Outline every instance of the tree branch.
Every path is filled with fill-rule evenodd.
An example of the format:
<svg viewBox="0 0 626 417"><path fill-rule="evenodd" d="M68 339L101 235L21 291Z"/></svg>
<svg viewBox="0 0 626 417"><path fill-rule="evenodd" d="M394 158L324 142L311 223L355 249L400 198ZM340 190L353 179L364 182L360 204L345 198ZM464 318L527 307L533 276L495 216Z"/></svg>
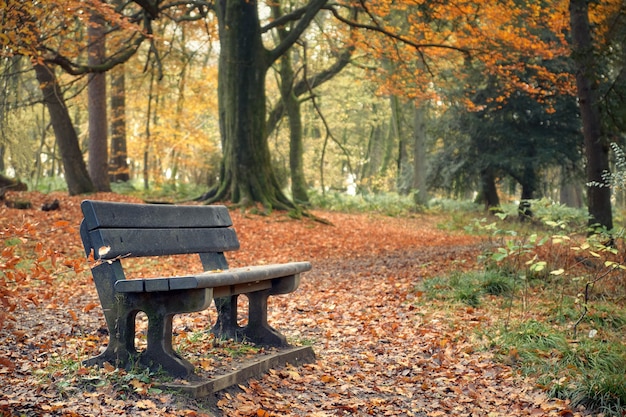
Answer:
<svg viewBox="0 0 626 417"><path fill-rule="evenodd" d="M145 38L146 37L140 34L131 45L122 50L118 51L109 57L101 64L93 66L75 63L66 57L59 54L57 52L47 48L44 50L50 53L52 57L44 58L44 62L48 64L54 64L59 66L70 75L81 75L91 73L100 73L105 72L118 65L127 61L134 55Z"/></svg>
<svg viewBox="0 0 626 417"><path fill-rule="evenodd" d="M324 70L308 78L303 78L294 85L293 90L294 95L298 97L306 92L311 90L331 79L343 69L350 61L354 48L353 46L349 46L343 51L332 65ZM270 111L266 126L267 128L267 135L269 136L276 126L283 115L284 111L284 103L280 100L274 108Z"/></svg>
<svg viewBox="0 0 626 417"><path fill-rule="evenodd" d="M276 18L266 25L261 28L261 32L263 33L267 32L272 29L283 26L292 21L296 21L302 17L307 11L309 6L304 6L304 7L294 10L290 13L281 16Z"/></svg>
<svg viewBox="0 0 626 417"><path fill-rule="evenodd" d="M439 48L457 51L464 54L469 57L471 57L469 50L451 45L427 43L418 43L399 35L393 33L377 24L376 20L374 20L375 25L361 23L345 18L333 7L324 7L324 9L330 11L335 18L346 25L356 28L363 29L379 33L403 43L412 47L419 51L425 48ZM366 7L363 1L361 4L367 15L373 19L373 17Z"/></svg>
<svg viewBox="0 0 626 417"><path fill-rule="evenodd" d="M306 6L301 18L285 39L269 53L268 67L287 51L300 37L304 31L308 28L311 22L322 8L326 5L328 0L311 0L307 6Z"/></svg>

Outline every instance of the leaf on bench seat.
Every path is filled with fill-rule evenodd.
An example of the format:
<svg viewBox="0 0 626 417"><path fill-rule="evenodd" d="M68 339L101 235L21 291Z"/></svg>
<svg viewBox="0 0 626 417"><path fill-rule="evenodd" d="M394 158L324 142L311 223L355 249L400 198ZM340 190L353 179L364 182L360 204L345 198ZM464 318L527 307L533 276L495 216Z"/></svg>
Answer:
<svg viewBox="0 0 626 417"><path fill-rule="evenodd" d="M101 246L98 250L98 257L101 258L107 254L111 249L111 247L109 246Z"/></svg>

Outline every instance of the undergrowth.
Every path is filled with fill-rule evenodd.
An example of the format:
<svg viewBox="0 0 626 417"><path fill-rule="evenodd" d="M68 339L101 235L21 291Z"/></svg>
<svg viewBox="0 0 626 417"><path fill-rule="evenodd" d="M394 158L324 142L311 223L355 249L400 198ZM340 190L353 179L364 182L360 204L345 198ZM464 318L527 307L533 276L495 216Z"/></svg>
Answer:
<svg viewBox="0 0 626 417"><path fill-rule="evenodd" d="M410 195L402 195L395 193L373 194L360 194L352 196L345 193L337 192L327 192L323 194L312 190L309 195L311 206L317 209L350 213L369 212L374 212L396 217L407 215L416 211L415 203Z"/></svg>
<svg viewBox="0 0 626 417"><path fill-rule="evenodd" d="M485 249L480 258L483 267L480 271L458 272L425 280L417 289L425 302L436 301L486 310L500 325L482 332L479 336L501 361L516 368L522 375L534 378L539 386L552 396L569 400L573 406L581 406L606 416L622 416L626 414L626 345L622 342L626 323L626 277L622 257L624 246L623 234L616 231L586 230L584 216L559 206L552 213L548 204L535 204L537 217L521 223L505 211L490 218L475 220L466 230L486 237Z"/></svg>

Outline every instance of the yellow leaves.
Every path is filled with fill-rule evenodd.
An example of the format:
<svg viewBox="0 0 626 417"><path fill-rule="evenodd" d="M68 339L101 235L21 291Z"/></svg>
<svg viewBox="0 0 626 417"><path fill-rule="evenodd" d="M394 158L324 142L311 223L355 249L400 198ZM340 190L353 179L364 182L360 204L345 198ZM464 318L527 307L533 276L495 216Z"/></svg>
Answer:
<svg viewBox="0 0 626 417"><path fill-rule="evenodd" d="M336 383L337 381L337 379L333 376L328 374L324 374L320 377L320 381L326 384Z"/></svg>
<svg viewBox="0 0 626 417"><path fill-rule="evenodd" d="M292 367L288 367L280 371L280 375L284 378L289 378L294 381L299 381L302 379L300 375L296 369Z"/></svg>
<svg viewBox="0 0 626 417"><path fill-rule="evenodd" d="M137 379L134 379L129 382L129 385L133 387L135 392L139 394L148 394L148 391L150 387L150 385ZM145 408L156 408L156 406L153 402L149 400L144 400L146 401ZM138 405L139 408L143 408L142 407Z"/></svg>
<svg viewBox="0 0 626 417"><path fill-rule="evenodd" d="M112 365L108 362L105 362L102 367L103 367L106 372L109 373L115 372L118 369Z"/></svg>
<svg viewBox="0 0 626 417"><path fill-rule="evenodd" d="M87 313L95 308L100 306L100 304L95 302L92 302L85 305L82 310L85 313Z"/></svg>

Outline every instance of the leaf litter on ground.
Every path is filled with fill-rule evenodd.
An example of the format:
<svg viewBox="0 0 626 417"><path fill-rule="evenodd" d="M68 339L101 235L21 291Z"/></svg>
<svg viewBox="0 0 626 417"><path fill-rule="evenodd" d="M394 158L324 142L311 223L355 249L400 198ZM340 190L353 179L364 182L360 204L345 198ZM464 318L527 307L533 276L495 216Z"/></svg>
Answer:
<svg viewBox="0 0 626 417"><path fill-rule="evenodd" d="M476 336L478 330L497 325L487 309L447 306L436 301L422 303L416 286L422 279L473 267L481 245L477 237L439 229L445 217L426 213L398 219L370 213L352 214L313 212L330 224L307 219L295 220L278 211L264 217L235 210L230 211L241 243L240 251L227 254L232 267L266 263L310 260L314 269L304 275L298 291L270 299L270 322L282 331L293 344L311 344L317 356L316 363L270 370L263 376L219 393L215 402L205 402L157 388L152 376L108 367L84 369L79 362L95 354L107 340L105 324L78 233L80 197L24 192L8 196L31 201L33 209L23 210L0 207L2 253L0 272L4 273L0 329L0 415L98 416L132 415L169 416L360 416L583 416L584 410L571 410L566 402L549 398L529 379L522 378L515 369L496 361ZM174 323L175 342L183 355L195 364L201 377L211 377L247 359L268 353L267 349L213 339L206 331L216 317L213 310L177 316ZM134 277L191 273L189 256L128 262L125 268ZM134 202L141 202L133 197L104 193L89 198ZM145 317L138 317L138 344L145 343ZM41 211L36 208L57 198L61 210Z"/></svg>

